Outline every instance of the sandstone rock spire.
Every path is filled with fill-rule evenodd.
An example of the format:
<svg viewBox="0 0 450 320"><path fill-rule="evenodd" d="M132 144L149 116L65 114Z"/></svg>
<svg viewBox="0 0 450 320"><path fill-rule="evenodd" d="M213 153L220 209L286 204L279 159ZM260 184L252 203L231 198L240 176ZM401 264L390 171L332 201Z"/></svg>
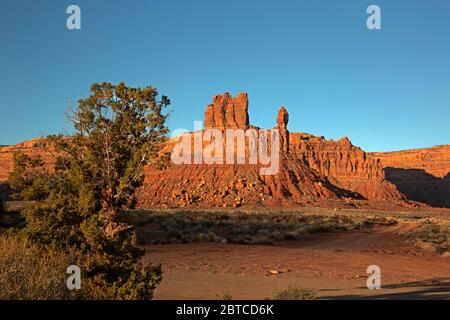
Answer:
<svg viewBox="0 0 450 320"><path fill-rule="evenodd" d="M231 97L229 93L225 93L222 95L215 95L213 98L213 103L207 106L205 113L205 119L204 124L206 128L216 128L220 129L231 128L246 129L249 127L248 104L248 97L246 93L239 93L235 98Z"/></svg>
<svg viewBox="0 0 450 320"><path fill-rule="evenodd" d="M282 148L282 149L285 154L289 152L289 132L287 129L287 125L289 121L289 115L286 109L282 106L278 111L277 119L276 120L280 134L280 144Z"/></svg>

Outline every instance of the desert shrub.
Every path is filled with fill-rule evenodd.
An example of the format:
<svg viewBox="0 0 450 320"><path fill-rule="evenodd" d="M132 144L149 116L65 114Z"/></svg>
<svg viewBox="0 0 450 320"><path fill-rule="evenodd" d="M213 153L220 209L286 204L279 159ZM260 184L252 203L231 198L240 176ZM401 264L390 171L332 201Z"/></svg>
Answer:
<svg viewBox="0 0 450 320"><path fill-rule="evenodd" d="M306 235L325 232L332 232L349 231L357 229L370 228L376 225L390 225L396 221L377 217L372 218L357 216L350 217L343 215L305 215L301 213L260 213L256 212L250 213L238 211L234 212L185 211L179 212L152 212L147 213L149 221L159 223L162 230L153 234L159 236L158 240L153 239L148 243L168 243L178 239L183 243L194 242L221 242L247 244L270 244L277 241L290 240L297 240ZM137 218L138 223L140 226L145 219ZM215 233L217 237L212 237L207 236L210 232Z"/></svg>
<svg viewBox="0 0 450 320"><path fill-rule="evenodd" d="M257 235L260 236L269 237L270 235L270 233L268 229L260 229L257 231Z"/></svg>
<svg viewBox="0 0 450 320"><path fill-rule="evenodd" d="M317 299L317 294L315 290L309 288L297 287L291 287L278 293L274 298L276 300L313 300Z"/></svg>
<svg viewBox="0 0 450 320"><path fill-rule="evenodd" d="M2 218L3 216L6 212L5 204L4 203L2 199L0 197L0 231L1 233L1 228L4 227L4 223Z"/></svg>
<svg viewBox="0 0 450 320"><path fill-rule="evenodd" d="M251 236L250 235L246 235L240 234L233 238L231 242L239 244L250 244L252 240Z"/></svg>
<svg viewBox="0 0 450 320"><path fill-rule="evenodd" d="M12 190L12 198L16 200L36 201L45 199L50 193L53 187L54 182L51 175L45 167L45 163L40 156L33 157L25 154L15 153L13 156L13 170L8 179L8 183Z"/></svg>
<svg viewBox="0 0 450 320"><path fill-rule="evenodd" d="M232 296L231 293L230 293L226 291L222 292L221 293L216 295L217 300L229 301L232 300Z"/></svg>
<svg viewBox="0 0 450 320"><path fill-rule="evenodd" d="M0 300L9 299L65 299L74 298L77 292L68 290L66 284L66 269L71 263L70 256L63 252L54 250L45 250L25 238L14 235L0 235Z"/></svg>
<svg viewBox="0 0 450 320"><path fill-rule="evenodd" d="M23 216L17 211L10 207L7 208L5 202L0 202L0 235L3 228L4 229L15 228L19 229L23 228L25 224L25 220Z"/></svg>
<svg viewBox="0 0 450 320"><path fill-rule="evenodd" d="M283 240L284 237L282 232L277 230L273 232L272 235L271 235L273 239L278 241Z"/></svg>
<svg viewBox="0 0 450 320"><path fill-rule="evenodd" d="M269 237L271 236L258 235L256 236L255 236L251 239L250 244L257 245L273 245L274 243L274 241Z"/></svg>
<svg viewBox="0 0 450 320"><path fill-rule="evenodd" d="M307 233L306 232L303 228L299 228L299 229L292 231L287 232L284 236L285 239L288 240L298 240L303 236Z"/></svg>
<svg viewBox="0 0 450 320"><path fill-rule="evenodd" d="M166 170L171 164L171 152L165 152L161 154L153 160L153 164L156 169L161 171L162 170Z"/></svg>
<svg viewBox="0 0 450 320"><path fill-rule="evenodd" d="M450 222L446 221L442 221L431 219L427 219L421 226L414 230L412 230L406 233L405 236L411 239L415 242L416 246L426 251L434 253L443 253L450 252Z"/></svg>
<svg viewBox="0 0 450 320"><path fill-rule="evenodd" d="M210 219L202 221L202 223L201 223L204 228L210 228L214 226L214 221L212 220L208 220Z"/></svg>

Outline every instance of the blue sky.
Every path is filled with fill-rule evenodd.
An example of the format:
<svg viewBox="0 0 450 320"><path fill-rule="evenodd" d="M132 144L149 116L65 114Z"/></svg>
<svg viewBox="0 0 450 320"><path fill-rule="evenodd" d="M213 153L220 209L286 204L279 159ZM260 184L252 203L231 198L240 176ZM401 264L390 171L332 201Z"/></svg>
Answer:
<svg viewBox="0 0 450 320"><path fill-rule="evenodd" d="M132 86L153 85L172 100L169 128L193 129L193 120L203 120L204 107L210 103L212 95L227 91L233 94L243 91L248 92L250 120L255 125L268 128L274 127L278 106L285 105L290 114L289 129L337 139L346 136L367 151L383 151L422 147L450 143L450 2L446 0L346 1L189 0L170 1L56 0L25 1L21 0L0 0L0 144L14 144L37 136L70 131L65 116L68 98L74 103L78 98L87 96L92 82L124 82ZM366 28L366 8L371 4L380 5L382 14L382 30L370 31ZM66 27L66 7L74 3L81 7L82 30L69 31Z"/></svg>

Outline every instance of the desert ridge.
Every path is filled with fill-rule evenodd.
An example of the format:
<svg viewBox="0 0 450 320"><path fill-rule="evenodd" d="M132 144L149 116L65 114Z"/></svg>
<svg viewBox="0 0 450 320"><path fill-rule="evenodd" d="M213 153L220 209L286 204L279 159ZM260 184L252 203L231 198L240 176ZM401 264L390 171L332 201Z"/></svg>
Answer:
<svg viewBox="0 0 450 320"><path fill-rule="evenodd" d="M274 107L274 128L278 130L279 154L278 172L272 175L261 174L262 164L249 162L226 164L205 163L173 164L169 156L178 142L177 138L170 139L161 153L167 157L162 167L150 164L145 167L145 181L137 195L137 205L142 208L173 208L196 207L202 208L275 207L311 206L345 208L390 208L413 207L427 205L448 206L448 185L440 183L441 192L417 197L417 193L431 184L427 179L421 187L421 179L408 179L408 173L399 176L398 170L393 173L392 168L406 169L421 168L428 174L435 174L442 182L449 170L450 157L449 146L389 153L368 153L356 146L346 137L336 141L302 132L289 132L288 123L297 121L289 118L288 107L279 107L278 113ZM225 143L227 133L231 130L247 132L262 132L261 128L251 125L248 113L249 101L247 93L240 93L234 98L228 93L213 96L213 102L205 108L204 128L199 131L186 134L194 140L194 135L204 136L207 131L213 129L224 135L221 143ZM17 152L32 155L39 155L49 167L53 166L55 159L55 153L48 141L44 137L27 141L17 145L0 147L0 182L5 183L13 168L13 154ZM249 146L245 146L245 153L248 161ZM224 146L224 156L228 150L230 146ZM202 141L203 147L211 143ZM267 129L269 136L272 129Z"/></svg>

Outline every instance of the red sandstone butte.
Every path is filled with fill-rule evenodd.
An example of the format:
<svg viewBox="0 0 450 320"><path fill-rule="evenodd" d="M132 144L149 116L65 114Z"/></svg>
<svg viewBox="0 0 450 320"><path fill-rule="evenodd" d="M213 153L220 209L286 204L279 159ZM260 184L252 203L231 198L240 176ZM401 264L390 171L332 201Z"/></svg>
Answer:
<svg viewBox="0 0 450 320"><path fill-rule="evenodd" d="M368 154L345 137L337 141L329 140L306 133L288 131L289 114L282 106L274 116L275 128L280 129L280 167L278 173L272 176L261 176L260 165L243 164L187 164L177 165L170 163L166 169L159 170L151 165L145 167L145 183L139 190L137 199L139 207L200 207L204 208L221 207L265 207L272 208L311 205L316 206L355 207L375 207L380 203L394 207L417 205L407 199L419 201L433 205L450 207L450 189L448 183L450 179L450 145L426 149L387 153L376 153ZM250 125L248 113L248 95L242 92L235 97L226 94L213 96L213 103L205 109L205 127L223 130L228 128L243 129L258 128ZM45 139L35 139L13 146L0 147L0 182L5 182L12 169L13 152L20 152L32 155L40 155L50 168L54 163L54 154ZM167 142L164 152L170 152L178 139L173 139Z"/></svg>
<svg viewBox="0 0 450 320"><path fill-rule="evenodd" d="M304 133L289 133L288 129L289 115L285 107L281 107L275 119L280 135L281 156L279 172L273 176L269 175L262 176L259 170L261 166L247 164L243 165L231 164L210 165L200 164L172 165L164 171L159 171L149 165L146 169L145 183L138 194L141 207L185 207L189 206L208 207L217 207L262 206L269 207L311 205L321 205L326 201L340 201L353 205L364 200L394 204L400 206L410 204L391 182L386 181L382 166L378 160L368 158L367 154L359 148L352 145L348 139L344 138L339 141L330 141ZM248 123L248 100L246 94L240 94L235 99L226 94L214 96L212 105L207 106L205 114L205 127L221 129L230 128L256 128ZM238 123L229 119L240 119L237 113L245 109L245 122ZM242 109L236 108L236 101L240 101Z"/></svg>

